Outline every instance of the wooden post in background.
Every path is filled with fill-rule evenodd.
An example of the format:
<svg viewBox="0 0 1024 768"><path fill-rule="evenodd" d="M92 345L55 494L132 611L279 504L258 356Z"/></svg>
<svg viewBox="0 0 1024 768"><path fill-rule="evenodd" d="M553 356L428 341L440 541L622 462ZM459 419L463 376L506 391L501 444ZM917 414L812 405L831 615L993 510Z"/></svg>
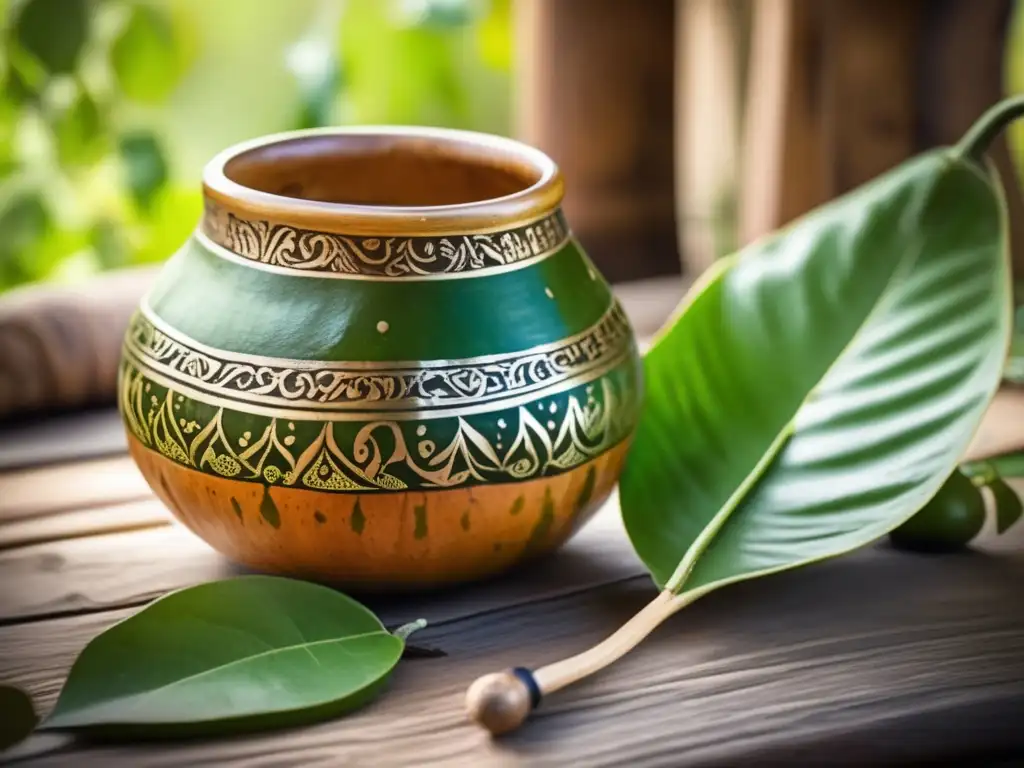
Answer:
<svg viewBox="0 0 1024 768"><path fill-rule="evenodd" d="M1006 71L1007 46L1014 5L1013 0L928 0L922 30L917 97L919 108L919 148L955 143L983 111L1007 94ZM1005 135L997 140L989 152L1003 181L1009 214L1011 251L1015 278L1024 279L1024 198L1021 190L1020 169L1015 168Z"/></svg>
<svg viewBox="0 0 1024 768"><path fill-rule="evenodd" d="M740 244L757 238L827 199L829 194L824 163L820 72L822 55L821 20L824 5L816 0L753 0L752 22L739 196L738 228Z"/></svg>
<svg viewBox="0 0 1024 768"><path fill-rule="evenodd" d="M1013 6L1010 0L780 0L755 0L740 195L740 239L746 243L783 225L813 207L846 192L925 149L954 143L983 111L1005 95L1006 43ZM1011 225L1011 242L1016 277L1024 277L1024 199L1005 139L998 140L991 154L1005 182Z"/></svg>
<svg viewBox="0 0 1024 768"><path fill-rule="evenodd" d="M736 242L735 226L745 55L750 0L676 0L676 72L675 77L676 183L675 187L678 235L685 271L694 275L704 271L715 258L733 250Z"/></svg>
<svg viewBox="0 0 1024 768"><path fill-rule="evenodd" d="M679 272L674 204L673 117L674 0L516 0L517 136L547 152L561 166L566 182L565 210L572 229L608 280L618 281Z"/></svg>

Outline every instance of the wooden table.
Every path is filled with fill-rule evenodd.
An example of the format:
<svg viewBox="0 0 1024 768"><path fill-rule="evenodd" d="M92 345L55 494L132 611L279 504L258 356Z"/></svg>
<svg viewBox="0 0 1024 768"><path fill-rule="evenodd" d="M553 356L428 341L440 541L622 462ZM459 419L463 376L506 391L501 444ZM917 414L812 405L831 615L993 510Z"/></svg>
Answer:
<svg viewBox="0 0 1024 768"><path fill-rule="evenodd" d="M5 757L32 766L313 765L628 765L849 764L954 759L1011 760L1024 754L1024 528L998 539L986 533L977 552L936 558L895 553L882 543L838 560L715 592L676 616L624 660L591 679L549 698L522 732L495 742L463 718L464 689L478 675L518 664L537 666L582 650L607 635L655 594L653 587L625 538L613 499L563 551L534 566L491 582L431 596L365 600L390 626L424 616L431 624L416 641L445 650L447 657L403 660L385 694L364 710L333 722L257 736L151 745L89 745L54 735L37 735ZM75 656L94 635L168 590L239 572L170 519L126 456L115 413L107 411L19 425L0 431L0 681L25 687L44 712L50 707ZM1024 425L1024 396L1005 392L995 403L972 451L999 447ZM678 286L624 288L627 307L642 334L656 327L679 293Z"/></svg>

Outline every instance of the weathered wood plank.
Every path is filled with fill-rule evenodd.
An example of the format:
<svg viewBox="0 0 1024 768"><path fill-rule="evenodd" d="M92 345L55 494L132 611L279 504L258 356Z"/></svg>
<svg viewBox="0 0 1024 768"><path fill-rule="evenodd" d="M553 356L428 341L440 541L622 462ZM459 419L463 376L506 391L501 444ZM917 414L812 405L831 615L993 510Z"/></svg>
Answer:
<svg viewBox="0 0 1024 768"><path fill-rule="evenodd" d="M72 510L56 514L4 522L0 520L0 551L78 538L168 526L172 524L172 515L155 497L144 500L91 508Z"/></svg>
<svg viewBox="0 0 1024 768"><path fill-rule="evenodd" d="M714 766L746 763L866 765L880 761L946 759L959 754L1024 750L1024 630L1024 612L1017 593L1024 574L1024 554L921 557L895 553L882 546L814 567L728 588L708 596L676 616L624 660L591 679L549 698L529 725L513 737L494 743L464 721L462 699L466 685L477 675L516 664L537 665L580 650L609 633L654 594L643 577L599 587L577 595L440 618L422 634L422 641L447 650L447 658L403 662L386 694L368 708L348 718L307 728L238 739L141 746L95 746L45 755L31 765L92 764L110 766L331 764L368 765L643 765ZM0 678L24 685L48 707L77 650L96 632L125 614L114 612L0 629ZM403 617L434 614L449 599L424 596Z"/></svg>
<svg viewBox="0 0 1024 768"><path fill-rule="evenodd" d="M130 458L126 455L115 457L0 473L0 521L10 521L103 505L114 504L147 498L152 495L146 483Z"/></svg>
<svg viewBox="0 0 1024 768"><path fill-rule="evenodd" d="M123 454L127 451L124 428L115 408L111 407L86 411L67 413L42 419L38 418L5 423L0 430L0 472Z"/></svg>
<svg viewBox="0 0 1024 768"><path fill-rule="evenodd" d="M208 547L181 526L176 524L152 529L52 542L0 552L0 625L70 614L99 611L141 604L167 591L244 572ZM467 611L466 606L494 606L550 596L637 575L644 571L625 538L614 499L554 558L546 558L502 579L450 592L445 607L446 615ZM402 598L417 603L419 597Z"/></svg>
<svg viewBox="0 0 1024 768"><path fill-rule="evenodd" d="M140 605L170 590L246 572L243 568L228 561L177 523L161 524L169 519L156 501L148 501L121 511L128 532L104 533L77 538L51 540L35 545L4 548L0 540L0 606L0 625ZM465 612L467 605L500 605L581 589L634 576L644 572L623 531L615 495L557 556L546 558L509 576L450 593L449 613ZM990 533L982 540L988 549L1003 550L1024 543L1024 538L994 537ZM24 526L17 529L23 539L45 529ZM396 600L398 608L421 599L415 596ZM1015 481L1018 492L1024 492L1024 481ZM103 514L118 515L106 509Z"/></svg>

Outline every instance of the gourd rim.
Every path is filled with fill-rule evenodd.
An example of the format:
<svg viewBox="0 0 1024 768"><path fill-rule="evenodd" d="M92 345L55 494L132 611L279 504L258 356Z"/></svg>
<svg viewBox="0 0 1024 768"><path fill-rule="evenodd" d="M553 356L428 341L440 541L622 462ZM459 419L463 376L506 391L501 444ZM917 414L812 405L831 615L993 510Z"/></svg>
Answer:
<svg viewBox="0 0 1024 768"><path fill-rule="evenodd" d="M556 163L541 150L511 138L467 130L412 126L356 126L318 128L278 133L234 145L218 153L206 165L203 175L204 200L247 220L265 220L311 230L358 235L450 235L495 232L543 218L559 208L564 194L564 181ZM523 188L505 195L451 204L427 205L386 205L325 201L277 194L240 183L232 178L231 163L244 156L275 149L286 149L288 144L306 148L324 138L338 140L338 147L347 138L365 142L379 139L405 151L435 153L445 158L523 179Z"/></svg>

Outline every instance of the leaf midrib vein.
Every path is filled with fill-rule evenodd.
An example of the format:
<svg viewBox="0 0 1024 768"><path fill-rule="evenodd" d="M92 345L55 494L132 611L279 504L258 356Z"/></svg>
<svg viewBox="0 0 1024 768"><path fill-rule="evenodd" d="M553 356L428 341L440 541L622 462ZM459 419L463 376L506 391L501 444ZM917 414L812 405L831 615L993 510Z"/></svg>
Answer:
<svg viewBox="0 0 1024 768"><path fill-rule="evenodd" d="M174 688L183 684L191 682L235 666L280 653L303 649L308 651L312 647L334 643L342 643L376 635L392 636L384 629L354 635L293 644L265 651L200 671L157 687L114 697L101 703L108 704L118 700L140 697L148 697ZM81 709L90 709L90 705Z"/></svg>

